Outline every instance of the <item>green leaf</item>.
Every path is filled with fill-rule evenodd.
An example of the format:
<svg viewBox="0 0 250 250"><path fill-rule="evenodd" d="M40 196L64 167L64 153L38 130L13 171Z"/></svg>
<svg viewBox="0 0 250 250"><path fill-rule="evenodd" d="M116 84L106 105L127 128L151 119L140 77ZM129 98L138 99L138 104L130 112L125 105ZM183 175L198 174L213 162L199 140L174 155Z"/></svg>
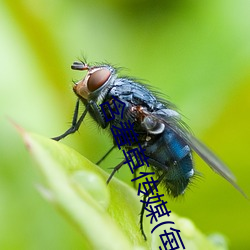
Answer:
<svg viewBox="0 0 250 250"><path fill-rule="evenodd" d="M144 217L144 229L149 240L144 241L139 228L139 214L141 207L140 199L136 194L135 190L115 178L113 178L110 184L106 185L108 174L85 158L74 150L58 142L33 134L25 132L19 128L29 151L35 160L44 177L46 187L39 185L39 190L47 200L55 205L58 209L81 233L84 239L84 244L83 249L92 249L113 250L122 249L126 250L131 249L158 249L161 244L159 234L162 234L164 229L168 230L165 225L160 227L152 234L150 232L154 225L150 225L150 219ZM166 220L175 222L171 226L181 231L181 236L186 249L226 249L225 242L217 246L207 239L194 225L190 220L179 217L171 212L170 217L164 216L158 223Z"/></svg>

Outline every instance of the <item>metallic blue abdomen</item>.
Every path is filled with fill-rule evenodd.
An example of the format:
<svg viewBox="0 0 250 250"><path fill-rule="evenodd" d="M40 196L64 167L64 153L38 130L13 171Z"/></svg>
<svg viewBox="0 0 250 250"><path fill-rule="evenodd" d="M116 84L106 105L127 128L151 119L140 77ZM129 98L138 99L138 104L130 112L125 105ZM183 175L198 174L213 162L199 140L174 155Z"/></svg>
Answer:
<svg viewBox="0 0 250 250"><path fill-rule="evenodd" d="M158 135L153 141L155 142L151 145L147 145L145 153L149 158L154 160L150 160L151 164L153 168L157 168L157 172L160 176L164 174L163 182L165 185L169 194L175 197L183 193L190 181L190 177L192 177L194 173L193 166L193 162L190 147L179 137L175 133L169 129L165 128L162 134Z"/></svg>

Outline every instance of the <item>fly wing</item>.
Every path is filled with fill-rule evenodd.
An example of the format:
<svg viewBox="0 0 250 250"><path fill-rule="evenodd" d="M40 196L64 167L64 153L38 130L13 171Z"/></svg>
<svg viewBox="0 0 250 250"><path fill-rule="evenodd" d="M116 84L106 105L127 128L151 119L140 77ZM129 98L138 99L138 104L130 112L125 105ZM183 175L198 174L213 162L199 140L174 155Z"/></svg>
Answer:
<svg viewBox="0 0 250 250"><path fill-rule="evenodd" d="M169 111L166 111L167 115L163 115L161 110L160 114L154 113L153 116L154 116L156 120L158 116L158 121L161 121L165 126L170 128L172 130L194 150L211 168L213 170L220 175L230 183L243 195L248 199L246 195L242 190L236 183L236 178L226 165L209 149L201 142L190 133L183 122L179 119L181 117L168 115Z"/></svg>
<svg viewBox="0 0 250 250"><path fill-rule="evenodd" d="M170 127L175 132L196 152L213 170L224 178L236 188L241 194L247 198L248 198L241 188L237 185L235 176L233 174L225 164L209 149L201 142L187 131L185 131L185 129L180 126L175 126L174 129L171 125Z"/></svg>

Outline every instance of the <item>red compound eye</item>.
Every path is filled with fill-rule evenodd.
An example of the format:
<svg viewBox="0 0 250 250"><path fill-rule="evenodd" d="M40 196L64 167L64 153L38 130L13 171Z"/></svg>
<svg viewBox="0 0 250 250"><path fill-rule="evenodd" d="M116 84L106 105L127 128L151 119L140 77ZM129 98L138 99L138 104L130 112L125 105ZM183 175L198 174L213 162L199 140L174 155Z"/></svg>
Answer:
<svg viewBox="0 0 250 250"><path fill-rule="evenodd" d="M110 76L111 72L107 69L103 68L103 69L98 70L93 73L90 75L88 80L87 85L89 91L92 92L96 90L100 87L107 81Z"/></svg>

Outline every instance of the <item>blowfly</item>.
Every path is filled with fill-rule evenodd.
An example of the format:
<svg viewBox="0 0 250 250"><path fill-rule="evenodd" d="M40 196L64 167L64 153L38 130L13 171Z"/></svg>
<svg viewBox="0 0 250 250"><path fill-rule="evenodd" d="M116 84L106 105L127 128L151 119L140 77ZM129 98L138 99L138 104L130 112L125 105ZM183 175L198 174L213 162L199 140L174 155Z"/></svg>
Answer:
<svg viewBox="0 0 250 250"><path fill-rule="evenodd" d="M88 72L85 77L73 86L73 90L77 97L75 109L71 127L63 134L52 139L58 141L78 130L87 113L89 113L96 123L103 129L109 128L120 123L119 119L106 121L100 106L104 103L112 103L115 97L124 103L124 112L123 121L126 122L130 121L135 131L138 135L138 139L150 165L156 174L160 183L164 185L167 192L170 196L176 197L183 194L195 173L192 152L196 152L211 168L225 179L244 195L244 193L236 183L234 176L224 163L202 143L191 134L182 120L174 105L168 101L160 98L144 84L131 78L118 76L117 69L108 64L96 65L91 66L84 62L74 62L71 67L74 70L80 70ZM108 181L109 182L116 171L123 166L124 161L115 167ZM85 107L84 111L79 117L79 106L81 102ZM116 147L115 140L114 145L102 159L102 160ZM143 233L142 221L143 209L140 217L141 229ZM125 148L133 148L135 144L130 146Z"/></svg>

